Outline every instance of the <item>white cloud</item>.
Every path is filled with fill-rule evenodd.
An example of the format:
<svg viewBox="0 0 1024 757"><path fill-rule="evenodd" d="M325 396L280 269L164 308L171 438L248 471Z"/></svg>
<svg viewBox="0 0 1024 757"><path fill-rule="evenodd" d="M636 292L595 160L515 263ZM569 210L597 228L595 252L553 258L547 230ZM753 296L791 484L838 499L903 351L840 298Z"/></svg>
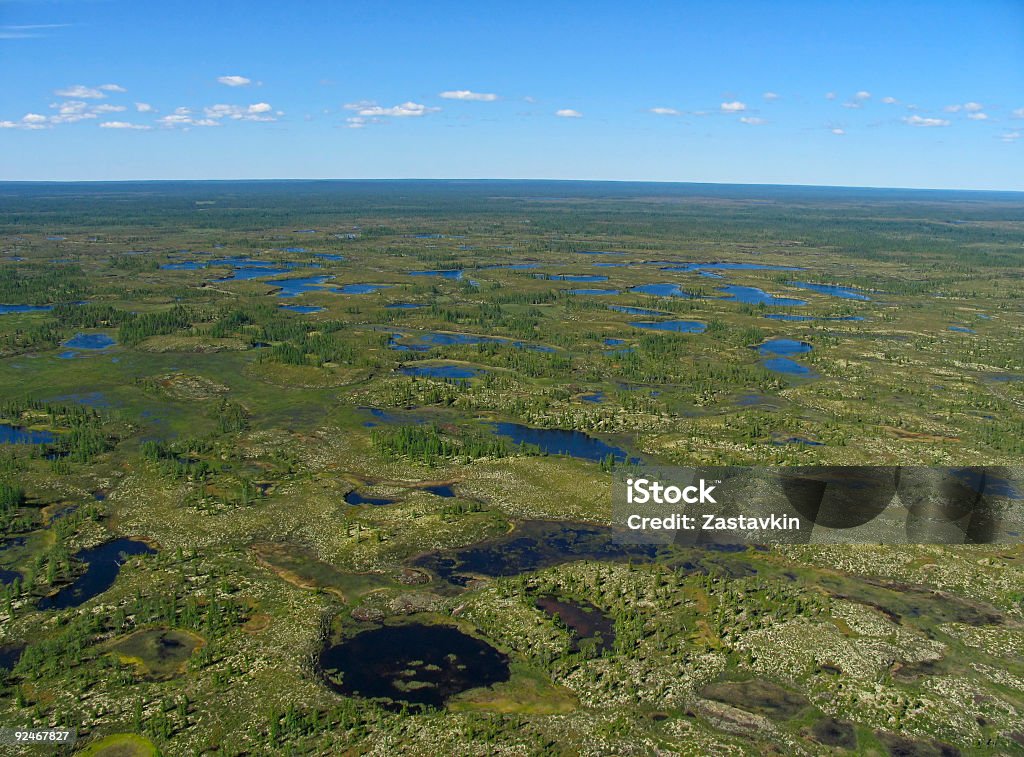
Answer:
<svg viewBox="0 0 1024 757"><path fill-rule="evenodd" d="M107 104L101 104L92 108L92 112L98 114L102 113L121 112L127 110L126 106Z"/></svg>
<svg viewBox="0 0 1024 757"><path fill-rule="evenodd" d="M729 102L722 102L720 107L723 112L740 112L745 111L747 106L743 102L737 101L733 101Z"/></svg>
<svg viewBox="0 0 1024 757"><path fill-rule="evenodd" d="M1006 132L1000 136L1001 141L1010 143L1015 142L1020 139L1024 134L1019 131L1012 131L1010 132Z"/></svg>
<svg viewBox="0 0 1024 757"><path fill-rule="evenodd" d="M859 101L848 101L843 103L843 108L854 109L859 109L862 107L862 103Z"/></svg>
<svg viewBox="0 0 1024 757"><path fill-rule="evenodd" d="M230 87L236 87L245 86L251 84L251 80L247 77L236 75L225 75L217 78L217 82Z"/></svg>
<svg viewBox="0 0 1024 757"><path fill-rule="evenodd" d="M276 121L276 116L272 114L273 107L269 103L261 102L245 106L240 105L218 104L204 108L204 115L210 119L216 119L229 118L235 120L260 121Z"/></svg>
<svg viewBox="0 0 1024 757"><path fill-rule="evenodd" d="M480 93L469 90L454 90L441 92L439 96L444 99L448 99L468 101L473 101L492 102L499 99L497 94L491 93Z"/></svg>
<svg viewBox="0 0 1024 757"><path fill-rule="evenodd" d="M135 105L136 111L142 113L146 113L153 112L154 108L150 104L142 102L136 102Z"/></svg>
<svg viewBox="0 0 1024 757"><path fill-rule="evenodd" d="M1018 108L1011 112L1012 117L1020 119L1024 119L1024 108Z"/></svg>
<svg viewBox="0 0 1024 757"><path fill-rule="evenodd" d="M372 101L361 101L344 105L345 109L356 111L357 115L370 118L391 117L401 118L406 117L421 117L430 113L440 111L439 107L431 107L410 101L391 107L383 107Z"/></svg>
<svg viewBox="0 0 1024 757"><path fill-rule="evenodd" d="M209 127L219 126L220 122L217 119L207 118L198 119L193 117L191 109L184 107L178 107L172 114L166 115L155 120L157 124L166 128L171 128L180 127L187 128L192 126Z"/></svg>
<svg viewBox="0 0 1024 757"><path fill-rule="evenodd" d="M776 93L771 91L766 91L768 92L764 92L762 96L765 101L774 101L779 99L780 95Z"/></svg>
<svg viewBox="0 0 1024 757"><path fill-rule="evenodd" d="M881 102L885 104L898 104L899 102L897 98L891 96L887 96L882 98Z"/></svg>
<svg viewBox="0 0 1024 757"><path fill-rule="evenodd" d="M963 105L964 110L970 113L983 111L983 105L979 103L975 102L968 102Z"/></svg>
<svg viewBox="0 0 1024 757"><path fill-rule="evenodd" d="M943 111L950 113L954 113L959 112L962 108L962 106L958 104L949 105L944 107Z"/></svg>
<svg viewBox="0 0 1024 757"><path fill-rule="evenodd" d="M8 129L13 128L18 128L18 124L12 121L6 120L0 122L0 128L4 128Z"/></svg>
<svg viewBox="0 0 1024 757"><path fill-rule="evenodd" d="M967 118L973 120L981 121L986 120L989 118L987 114L983 112L972 112L967 114Z"/></svg>
<svg viewBox="0 0 1024 757"><path fill-rule="evenodd" d="M83 85L74 85L63 89L55 90L54 93L58 96L65 97L91 99L101 99L107 96L99 89L87 87Z"/></svg>
<svg viewBox="0 0 1024 757"><path fill-rule="evenodd" d="M98 89L105 91L119 93L123 93L127 92L127 89L117 84L109 83L107 84L99 85Z"/></svg>
<svg viewBox="0 0 1024 757"><path fill-rule="evenodd" d="M555 116L562 118L582 118L583 114L577 110L571 109L560 109L555 112Z"/></svg>
<svg viewBox="0 0 1024 757"><path fill-rule="evenodd" d="M677 116L681 115L680 111L676 109L668 107L654 107L649 109L649 112L656 115Z"/></svg>
<svg viewBox="0 0 1024 757"><path fill-rule="evenodd" d="M914 115L909 117L904 117L903 121L909 125L919 127L944 127L950 125L950 120L927 117L923 117L918 115Z"/></svg>
<svg viewBox="0 0 1024 757"><path fill-rule="evenodd" d="M824 96L826 100L834 100L838 97L837 96L835 92L827 92Z"/></svg>
<svg viewBox="0 0 1024 757"><path fill-rule="evenodd" d="M862 90L855 93L854 98L857 100L863 101L867 100L871 98L871 93L867 91Z"/></svg>
<svg viewBox="0 0 1024 757"><path fill-rule="evenodd" d="M843 128L835 127L830 130L833 135L841 136L847 134Z"/></svg>
<svg viewBox="0 0 1024 757"><path fill-rule="evenodd" d="M758 117L748 116L744 116L739 119L740 122L745 124L752 125L761 125L767 123L766 120Z"/></svg>
<svg viewBox="0 0 1024 757"><path fill-rule="evenodd" d="M147 130L151 129L149 125L138 124L122 121L110 121L99 124L100 128L111 129Z"/></svg>

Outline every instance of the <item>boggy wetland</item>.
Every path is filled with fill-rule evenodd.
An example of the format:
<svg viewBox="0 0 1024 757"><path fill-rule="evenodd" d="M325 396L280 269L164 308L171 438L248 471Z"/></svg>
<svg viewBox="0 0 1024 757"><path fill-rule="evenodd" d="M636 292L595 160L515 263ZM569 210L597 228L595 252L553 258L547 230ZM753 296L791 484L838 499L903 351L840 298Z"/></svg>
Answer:
<svg viewBox="0 0 1024 757"><path fill-rule="evenodd" d="M612 473L632 465L882 465L1001 466L1019 473L1024 438L1024 200L1016 194L553 182L175 182L154 184L0 185L0 723L30 727L72 727L93 754L765 754L1012 754L1024 751L1024 549L1015 545L932 546L832 545L698 547L619 544L610 530ZM1021 491L1004 481L992 496L1019 507Z"/></svg>

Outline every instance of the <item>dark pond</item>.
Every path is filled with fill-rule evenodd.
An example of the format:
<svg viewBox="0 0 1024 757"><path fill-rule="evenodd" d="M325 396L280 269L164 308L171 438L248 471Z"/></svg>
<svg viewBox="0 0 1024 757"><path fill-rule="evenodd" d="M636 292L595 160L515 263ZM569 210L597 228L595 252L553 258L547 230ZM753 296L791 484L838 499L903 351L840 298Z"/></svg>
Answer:
<svg viewBox="0 0 1024 757"><path fill-rule="evenodd" d="M855 288L833 285L829 285L801 282L788 282L789 285L844 299L864 301L869 301L872 299Z"/></svg>
<svg viewBox="0 0 1024 757"><path fill-rule="evenodd" d="M307 248L301 247L286 247L281 249L283 251L293 253L303 253L308 252Z"/></svg>
<svg viewBox="0 0 1024 757"><path fill-rule="evenodd" d="M733 681L712 683L700 691L701 696L716 700L754 713L781 720L787 720L797 716L810 705L809 700L799 693L762 679L753 679L744 681Z"/></svg>
<svg viewBox="0 0 1024 757"><path fill-rule="evenodd" d="M608 444L601 440L579 431L574 430L535 428L515 423L505 422L489 423L497 435L508 437L515 444L535 445L548 454L562 454L593 461L601 461L610 454L620 461L625 459L629 456L625 450Z"/></svg>
<svg viewBox="0 0 1024 757"><path fill-rule="evenodd" d="M536 277L541 278L545 278L549 280L556 280L585 283L593 283L608 281L608 276L601 275L569 274L561 274L553 275L537 274Z"/></svg>
<svg viewBox="0 0 1024 757"><path fill-rule="evenodd" d="M682 290L678 285L671 283L652 283L631 287L628 291L631 293L635 293L667 297L677 297L690 299L694 296Z"/></svg>
<svg viewBox="0 0 1024 757"><path fill-rule="evenodd" d="M596 391L591 393L585 394L580 396L580 399L585 402L592 403L599 403L604 400L605 396L603 391Z"/></svg>
<svg viewBox="0 0 1024 757"><path fill-rule="evenodd" d="M276 268L257 266L238 268L229 276L220 278L213 280L216 282L226 282L258 279L286 274L291 270L288 268Z"/></svg>
<svg viewBox="0 0 1024 757"><path fill-rule="evenodd" d="M394 303L386 305L386 309L414 309L424 307L423 305L414 303Z"/></svg>
<svg viewBox="0 0 1024 757"><path fill-rule="evenodd" d="M620 293L619 290L607 289L585 289L578 289L562 290L573 295L616 295Z"/></svg>
<svg viewBox="0 0 1024 757"><path fill-rule="evenodd" d="M13 670L17 664L25 648L25 644L15 643L6 644L0 645L0 667L9 671Z"/></svg>
<svg viewBox="0 0 1024 757"><path fill-rule="evenodd" d="M625 344L625 340L616 338L607 338L602 342L606 346L617 346Z"/></svg>
<svg viewBox="0 0 1024 757"><path fill-rule="evenodd" d="M23 578L19 572L0 568L0 585L8 585L12 583L17 579Z"/></svg>
<svg viewBox="0 0 1024 757"><path fill-rule="evenodd" d="M277 294L278 297L295 297L307 292L316 291L324 291L323 286L334 277L325 275L326 276L318 276L290 279L277 279L266 282L267 284L278 287L280 290Z"/></svg>
<svg viewBox="0 0 1024 757"><path fill-rule="evenodd" d="M464 585L473 575L491 577L509 576L580 560L624 561L632 558L650 560L658 554L658 547L651 545L635 545L618 543L609 527L577 523L538 521L524 521L509 534L465 548L425 555L415 560L414 565L431 571L444 581L457 585Z"/></svg>
<svg viewBox="0 0 1024 757"><path fill-rule="evenodd" d="M75 559L87 564L86 571L73 581L52 595L39 599L38 608L42 610L76 607L109 589L113 584L124 562L122 555L130 556L148 554L155 554L156 551L143 542L127 538L119 538L90 549L83 550L74 555Z"/></svg>
<svg viewBox="0 0 1024 757"><path fill-rule="evenodd" d="M793 298L779 297L770 294L758 288L747 286L729 285L720 289L733 300L747 304L761 304L777 306L800 306L807 305L806 301Z"/></svg>
<svg viewBox="0 0 1024 757"><path fill-rule="evenodd" d="M839 747L846 750L855 750L857 746L856 732L852 723L831 717L825 717L815 722L810 730L811 738L820 743L832 747Z"/></svg>
<svg viewBox="0 0 1024 757"><path fill-rule="evenodd" d="M319 655L319 668L326 684L335 691L347 696L389 700L395 710L403 703L440 708L453 696L470 689L489 686L510 679L508 658L490 645L451 626L415 624L385 626L357 634L336 644L326 646Z"/></svg>
<svg viewBox="0 0 1024 757"><path fill-rule="evenodd" d="M955 332L964 333L976 333L976 330L963 326L954 325L948 327L948 330Z"/></svg>
<svg viewBox="0 0 1024 757"><path fill-rule="evenodd" d="M668 320L670 321L652 322L643 321L631 322L629 325L640 329L688 333L703 333L707 328L706 324L698 321L682 320Z"/></svg>
<svg viewBox="0 0 1024 757"><path fill-rule="evenodd" d="M630 264L623 262L598 262L591 264L595 267L609 268L616 267L626 267Z"/></svg>
<svg viewBox="0 0 1024 757"><path fill-rule="evenodd" d="M353 490L344 496L344 500L347 504L355 506L362 505L382 506L395 503L398 500L389 498L377 497L369 497L359 494L357 490Z"/></svg>
<svg viewBox="0 0 1024 757"><path fill-rule="evenodd" d="M443 498L452 498L456 496L454 489L451 485L439 484L437 485L429 485L418 487L422 490Z"/></svg>
<svg viewBox="0 0 1024 757"><path fill-rule="evenodd" d="M808 343L796 340L785 338L775 338L755 347L760 355L769 355L790 356L808 353L813 350L813 346Z"/></svg>
<svg viewBox="0 0 1024 757"><path fill-rule="evenodd" d="M421 271L409 271L407 275L414 276L433 276L453 280L460 280L463 276L463 270L423 270Z"/></svg>
<svg viewBox="0 0 1024 757"><path fill-rule="evenodd" d="M373 293L381 289L389 288L393 285L377 284L349 284L332 290L338 293L345 294L364 294Z"/></svg>
<svg viewBox="0 0 1024 757"><path fill-rule="evenodd" d="M0 304L0 314L35 312L40 312L52 310L53 306L49 305L38 306L36 305L22 305Z"/></svg>
<svg viewBox="0 0 1024 757"><path fill-rule="evenodd" d="M8 424L0 423L0 443L13 444L46 444L54 442L55 438L54 434L48 431L38 431Z"/></svg>
<svg viewBox="0 0 1024 757"><path fill-rule="evenodd" d="M582 641L595 638L597 651L611 650L614 642L614 623L594 605L585 601L563 601L552 595L544 595L537 599L536 606L550 617L556 617L573 632L573 650L579 650Z"/></svg>
<svg viewBox="0 0 1024 757"><path fill-rule="evenodd" d="M320 312L326 309L324 307L316 306L290 305L280 305L279 308L303 314L310 314Z"/></svg>
<svg viewBox="0 0 1024 757"><path fill-rule="evenodd" d="M455 379L468 379L476 376L483 371L480 369L456 365L413 365L401 368L402 373L410 376Z"/></svg>
<svg viewBox="0 0 1024 757"><path fill-rule="evenodd" d="M635 307L615 305L609 305L608 308L615 311L633 315L638 315L654 317L665 316L671 315L671 313Z"/></svg>
<svg viewBox="0 0 1024 757"><path fill-rule="evenodd" d="M793 435L779 435L777 436L773 436L772 443L776 445L799 444L810 446L826 446L822 442L810 439L805 437Z"/></svg>

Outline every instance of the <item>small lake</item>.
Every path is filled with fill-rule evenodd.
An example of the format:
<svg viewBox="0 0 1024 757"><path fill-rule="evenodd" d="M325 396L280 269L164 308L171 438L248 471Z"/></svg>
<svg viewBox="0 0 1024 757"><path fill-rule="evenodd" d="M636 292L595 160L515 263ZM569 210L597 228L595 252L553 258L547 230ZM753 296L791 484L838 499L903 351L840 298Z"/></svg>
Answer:
<svg viewBox="0 0 1024 757"><path fill-rule="evenodd" d="M71 583L61 588L54 594L41 598L38 604L39 610L58 609L65 609L78 606L109 589L113 584L124 562L124 556L155 554L156 551L143 542L128 538L119 538L93 548L83 550L74 555L76 560L86 563L87 569Z"/></svg>
<svg viewBox="0 0 1024 757"><path fill-rule="evenodd" d="M645 321L629 322L632 327L648 330L665 331L685 333L703 333L707 327L705 323L697 321L683 320L669 320L657 322Z"/></svg>
<svg viewBox="0 0 1024 757"><path fill-rule="evenodd" d="M787 282L791 286L809 290L843 299L863 301L869 301L872 299L855 288L835 285L829 285L801 282Z"/></svg>
<svg viewBox="0 0 1024 757"><path fill-rule="evenodd" d="M0 304L0 315L4 314L15 313L43 312L52 310L53 305L22 305Z"/></svg>
<svg viewBox="0 0 1024 757"><path fill-rule="evenodd" d="M0 585L10 585L16 580L22 579L22 576L19 572L0 568Z"/></svg>
<svg viewBox="0 0 1024 757"><path fill-rule="evenodd" d="M626 343L626 341L622 339L616 338L605 338L603 341L604 346L619 346Z"/></svg>
<svg viewBox="0 0 1024 757"><path fill-rule="evenodd" d="M460 270L422 270L420 271L410 271L406 273L411 276L427 276L438 277L451 280L458 280L462 279L464 271Z"/></svg>
<svg viewBox="0 0 1024 757"><path fill-rule="evenodd" d="M46 431L39 431L4 423L0 423L0 443L9 444L46 444L53 443L56 437L52 432Z"/></svg>
<svg viewBox="0 0 1024 757"><path fill-rule="evenodd" d="M950 331L961 333L976 333L976 330L963 326L954 325L948 327L949 332Z"/></svg>
<svg viewBox="0 0 1024 757"><path fill-rule="evenodd" d="M334 278L333 276L326 275L310 277L289 279L277 279L266 282L269 285L280 288L277 294L278 297L295 297L307 292L326 291L323 287L329 281Z"/></svg>
<svg viewBox="0 0 1024 757"><path fill-rule="evenodd" d="M304 253L308 252L308 249L303 247L286 247L281 249L282 251L292 253Z"/></svg>
<svg viewBox="0 0 1024 757"><path fill-rule="evenodd" d="M746 304L760 304L776 306L800 306L807 305L806 301L794 298L780 297L770 294L758 288L748 286L728 285L719 290L729 296L724 299L731 299Z"/></svg>
<svg viewBox="0 0 1024 757"><path fill-rule="evenodd" d="M26 644L16 643L7 643L0 646L0 668L12 671L17 664L25 648Z"/></svg>
<svg viewBox="0 0 1024 757"><path fill-rule="evenodd" d="M657 556L660 548L655 545L620 544L610 527L578 523L546 521L526 521L517 525L511 533L467 547L424 555L414 561L415 565L431 571L444 581L456 585L464 585L474 576L495 577L516 575L580 560L623 561L630 559L649 561Z"/></svg>
<svg viewBox="0 0 1024 757"><path fill-rule="evenodd" d="M591 393L581 395L580 398L583 402L592 403L600 403L604 401L605 395L603 391L596 391Z"/></svg>
<svg viewBox="0 0 1024 757"><path fill-rule="evenodd" d="M764 342L756 347L759 354L763 356L771 355L786 356L791 356L808 353L813 350L813 346L806 342L785 338L777 338Z"/></svg>
<svg viewBox="0 0 1024 757"><path fill-rule="evenodd" d="M406 303L394 303L386 305L386 309L415 309L425 307L421 304L411 303Z"/></svg>
<svg viewBox="0 0 1024 757"><path fill-rule="evenodd" d="M509 658L488 644L451 626L413 623L396 626L384 626L359 633L336 644L328 644L320 653L318 666L326 686L343 695L384 700L390 709L398 709L402 703L440 708L452 697L466 690L489 686L510 679Z"/></svg>
<svg viewBox="0 0 1024 757"><path fill-rule="evenodd" d="M456 495L452 485L446 484L437 484L433 485L426 485L418 487L420 490L425 491L442 498L454 498Z"/></svg>
<svg viewBox="0 0 1024 757"><path fill-rule="evenodd" d="M105 334L89 334L79 333L70 339L64 342L62 346L75 349L98 350L106 349L116 344L116 340Z"/></svg>
<svg viewBox="0 0 1024 757"><path fill-rule="evenodd" d="M808 377L809 378L817 375L809 368L787 357L775 357L762 361L762 365L769 370L774 372L792 376Z"/></svg>
<svg viewBox="0 0 1024 757"><path fill-rule="evenodd" d="M288 304L286 305L279 305L279 308L282 309L303 314L311 314L324 311L325 307L315 306L309 306Z"/></svg>
<svg viewBox="0 0 1024 757"><path fill-rule="evenodd" d="M614 641L614 622L590 602L580 600L568 601L560 599L552 595L544 595L537 598L536 606L550 617L557 617L573 634L573 651L579 651L582 640L595 639L597 651L601 652L612 649Z"/></svg>
<svg viewBox="0 0 1024 757"><path fill-rule="evenodd" d="M350 284L330 290L342 294L368 294L373 293L381 289L389 288L393 285L383 284Z"/></svg>
<svg viewBox="0 0 1024 757"><path fill-rule="evenodd" d="M672 314L665 312L636 307L613 305L609 305L608 309L632 315L637 315L654 317L669 316Z"/></svg>
<svg viewBox="0 0 1024 757"><path fill-rule="evenodd" d="M601 461L610 454L620 461L629 457L625 450L608 444L583 432L574 430L536 428L509 422L495 422L489 424L497 435L507 437L516 445L523 444L536 446L548 454L560 454L593 461Z"/></svg>
<svg viewBox="0 0 1024 757"><path fill-rule="evenodd" d="M450 379L470 379L482 373L482 369L473 368L459 365L412 365L402 367L401 372L408 376Z"/></svg>
<svg viewBox="0 0 1024 757"><path fill-rule="evenodd" d="M694 296L682 290L678 285L671 283L652 283L631 287L627 292L634 293L666 297L677 297L690 299Z"/></svg>

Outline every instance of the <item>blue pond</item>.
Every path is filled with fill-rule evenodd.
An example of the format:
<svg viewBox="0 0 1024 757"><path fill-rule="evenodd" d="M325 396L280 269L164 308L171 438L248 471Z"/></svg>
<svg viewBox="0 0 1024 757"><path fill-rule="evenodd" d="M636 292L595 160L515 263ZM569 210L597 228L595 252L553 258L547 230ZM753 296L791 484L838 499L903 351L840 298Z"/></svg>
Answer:
<svg viewBox="0 0 1024 757"><path fill-rule="evenodd" d="M501 269L512 270L526 270L535 268L540 265L537 263L514 263L510 264L495 264L480 266L481 270Z"/></svg>
<svg viewBox="0 0 1024 757"><path fill-rule="evenodd" d="M90 549L82 550L75 555L76 559L87 564L87 570L73 582L52 595L42 598L38 604L39 609L63 609L79 606L89 599L102 593L112 586L124 562L123 556L130 556L156 553L153 549L143 542L125 538L120 538Z"/></svg>
<svg viewBox="0 0 1024 757"><path fill-rule="evenodd" d="M327 260L332 261L341 261L346 260L344 256L340 254L322 253L314 253L314 256Z"/></svg>
<svg viewBox="0 0 1024 757"><path fill-rule="evenodd" d="M651 322L644 321L630 322L630 325L636 328L651 330L666 331L686 333L703 333L707 328L706 324L698 321L682 320L667 320L669 321Z"/></svg>
<svg viewBox="0 0 1024 757"><path fill-rule="evenodd" d="M395 503L397 500L388 498L376 497L369 497L359 494L356 489L344 495L344 500L347 504L355 506L363 505L382 506Z"/></svg>
<svg viewBox="0 0 1024 757"><path fill-rule="evenodd" d="M598 262L591 264L595 267L609 268L618 267L626 267L630 264L623 262Z"/></svg>
<svg viewBox="0 0 1024 757"><path fill-rule="evenodd" d="M45 431L37 431L21 427L8 424L0 423L0 443L11 444L44 444L51 443L55 440L55 436L51 432Z"/></svg>
<svg viewBox="0 0 1024 757"><path fill-rule="evenodd" d="M747 304L761 304L779 306L798 306L807 305L806 301L794 298L778 297L767 293L756 287L729 285L720 290L736 301Z"/></svg>
<svg viewBox="0 0 1024 757"><path fill-rule="evenodd" d="M780 435L773 438L772 443L776 445L797 444L808 446L826 446L822 442L810 439L805 437L792 435L784 436Z"/></svg>
<svg viewBox="0 0 1024 757"><path fill-rule="evenodd" d="M573 289L569 290L565 290L570 294L575 295L615 295L619 294L619 290L593 289Z"/></svg>
<svg viewBox="0 0 1024 757"><path fill-rule="evenodd" d="M270 285L280 287L277 297L295 297L307 292L316 291L324 291L323 287L325 283L332 279L332 276L315 276L311 277L288 279L277 279L266 282Z"/></svg>
<svg viewBox="0 0 1024 757"><path fill-rule="evenodd" d="M419 487L422 490L443 498L452 498L456 496L454 489L451 485L438 484L436 485L430 485Z"/></svg>
<svg viewBox="0 0 1024 757"><path fill-rule="evenodd" d="M757 346L757 350L760 355L790 356L808 353L813 350L813 346L808 343L796 340L785 338L776 338L768 341L762 344Z"/></svg>
<svg viewBox="0 0 1024 757"><path fill-rule="evenodd" d="M955 326L949 326L948 330L955 332L962 333L976 333L976 330L966 327L953 325Z"/></svg>
<svg viewBox="0 0 1024 757"><path fill-rule="evenodd" d="M763 361L764 367L774 372L795 376L810 377L816 375L807 367L787 357L775 357Z"/></svg>
<svg viewBox="0 0 1024 757"><path fill-rule="evenodd" d="M110 347L116 344L116 341L111 337L105 334L89 334L79 333L65 342L63 346L75 349L90 350L102 350ZM77 356L76 352L69 350L59 355L60 358L67 359L71 359Z"/></svg>
<svg viewBox="0 0 1024 757"><path fill-rule="evenodd" d="M597 391L587 394L581 395L580 398L583 401L589 403L599 403L603 401L605 396L603 391Z"/></svg>
<svg viewBox="0 0 1024 757"><path fill-rule="evenodd" d="M792 286L809 290L843 299L863 301L871 301L870 297L863 294L854 288L834 285L827 285L803 282L787 282Z"/></svg>
<svg viewBox="0 0 1024 757"><path fill-rule="evenodd" d="M668 316L672 314L659 311L635 307L615 305L609 305L608 308L615 311L633 315L638 315L655 317L662 316Z"/></svg>
<svg viewBox="0 0 1024 757"><path fill-rule="evenodd" d="M308 252L307 248L301 247L286 247L281 249L283 251L293 253L304 253Z"/></svg>
<svg viewBox="0 0 1024 757"><path fill-rule="evenodd" d="M350 284L330 290L342 294L366 294L373 293L381 289L389 288L393 285L379 284Z"/></svg>
<svg viewBox="0 0 1024 757"><path fill-rule="evenodd" d="M238 268L229 276L215 279L216 282L225 282L251 280L281 275L288 273L290 268L274 268L262 267L254 267Z"/></svg>
<svg viewBox="0 0 1024 757"><path fill-rule="evenodd" d="M671 283L651 283L632 287L628 291L632 293L636 293L666 297L671 297L692 298L692 295L682 290L678 285Z"/></svg>
<svg viewBox="0 0 1024 757"><path fill-rule="evenodd" d="M414 309L424 307L422 304L410 303L393 303L386 306L387 309Z"/></svg>
<svg viewBox="0 0 1024 757"><path fill-rule="evenodd" d="M402 373L409 376L454 379L466 379L473 378L481 372L480 369L471 368L458 365L415 365L411 366L406 366L401 369Z"/></svg>
<svg viewBox="0 0 1024 757"><path fill-rule="evenodd" d="M463 270L424 270L422 271L409 271L407 275L414 276L433 276L453 280L460 280L463 276Z"/></svg>
<svg viewBox="0 0 1024 757"><path fill-rule="evenodd" d="M611 454L618 460L626 459L629 455L625 450L613 446L579 431L572 430L535 428L515 423L503 422L490 423L496 434L507 437L515 444L535 445L548 454L562 454L598 462Z"/></svg>
<svg viewBox="0 0 1024 757"><path fill-rule="evenodd" d="M39 312L52 310L53 305L36 306L38 305L20 305L0 304L0 314L16 313Z"/></svg>
<svg viewBox="0 0 1024 757"><path fill-rule="evenodd" d="M607 338L602 342L606 346L618 346L624 344L626 340L615 338Z"/></svg>
<svg viewBox="0 0 1024 757"><path fill-rule="evenodd" d="M326 309L324 307L316 306L290 305L280 305L279 308L303 314L310 314L320 312Z"/></svg>

